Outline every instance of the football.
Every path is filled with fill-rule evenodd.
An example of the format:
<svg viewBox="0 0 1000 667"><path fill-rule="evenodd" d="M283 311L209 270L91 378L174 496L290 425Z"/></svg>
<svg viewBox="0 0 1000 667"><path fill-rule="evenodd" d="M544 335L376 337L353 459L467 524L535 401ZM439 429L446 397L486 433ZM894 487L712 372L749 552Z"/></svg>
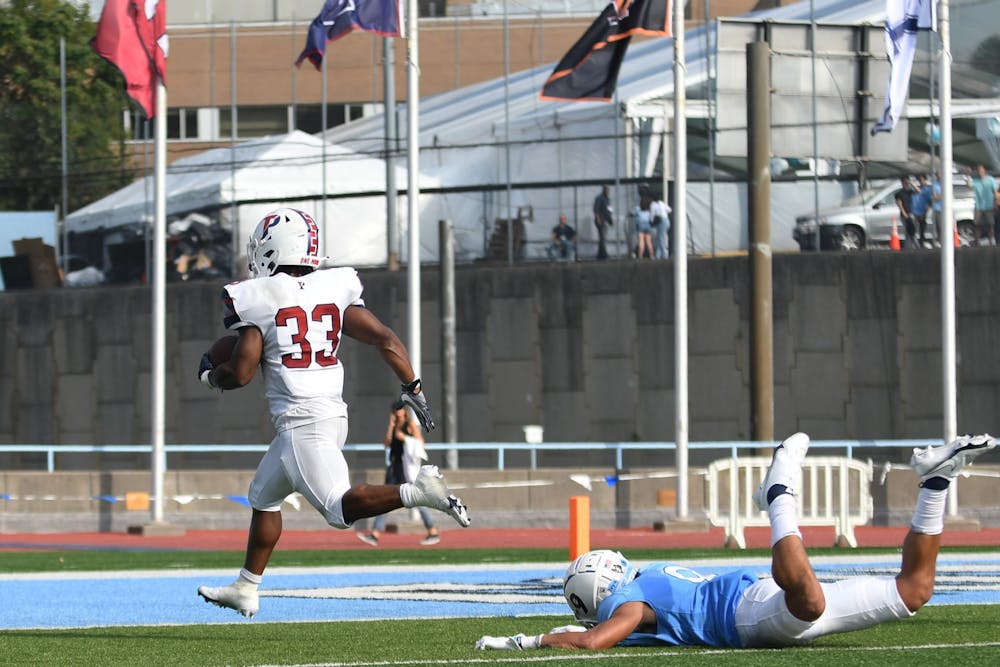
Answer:
<svg viewBox="0 0 1000 667"><path fill-rule="evenodd" d="M231 357L238 339L238 335L226 335L215 341L208 350L208 355L214 367L228 361Z"/></svg>

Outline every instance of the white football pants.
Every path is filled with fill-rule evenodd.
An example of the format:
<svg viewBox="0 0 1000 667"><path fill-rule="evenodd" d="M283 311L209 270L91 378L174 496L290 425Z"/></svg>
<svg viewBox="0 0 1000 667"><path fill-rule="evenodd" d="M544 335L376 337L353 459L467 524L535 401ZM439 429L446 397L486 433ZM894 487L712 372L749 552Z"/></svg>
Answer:
<svg viewBox="0 0 1000 667"><path fill-rule="evenodd" d="M335 417L278 431L261 461L251 482L248 497L251 507L260 511L279 511L285 498L293 492L298 492L323 515L329 525L341 529L349 527L343 519L342 497L351 487L348 467L342 451L348 433L348 421L346 417Z"/></svg>
<svg viewBox="0 0 1000 667"><path fill-rule="evenodd" d="M816 621L809 622L798 619L789 612L785 603L785 592L771 579L763 579L746 589L736 609L736 625L743 647L770 647L803 644L824 635L864 629L886 621L905 618L914 615L906 607L899 595L894 578L866 576L830 583L821 583L826 601L825 611Z"/></svg>

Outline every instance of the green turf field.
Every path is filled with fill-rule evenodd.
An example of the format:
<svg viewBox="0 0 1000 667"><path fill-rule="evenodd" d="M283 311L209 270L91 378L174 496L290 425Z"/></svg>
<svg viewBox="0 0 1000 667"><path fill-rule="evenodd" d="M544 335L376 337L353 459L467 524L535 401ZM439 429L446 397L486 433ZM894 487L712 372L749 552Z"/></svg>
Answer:
<svg viewBox="0 0 1000 667"><path fill-rule="evenodd" d="M658 666L679 660L696 665L866 665L1000 665L1000 605L927 607L911 620L883 625L863 632L827 637L804 648L769 650L681 648L637 648L588 653L541 650L522 653L475 651L474 644L480 635L537 634L569 621L568 617L486 618L283 624L252 621L231 625L121 627L61 630L0 631L0 665L168 666L235 665L457 665L502 664L514 662L595 665ZM0 572L227 567L238 568L242 556L234 552L71 552L45 553L0 553ZM310 551L275 553L275 567L404 563L566 561L563 550L462 551L440 550L375 550L343 552ZM672 559L732 556L732 551L671 552ZM634 559L664 558L663 551L629 551ZM0 594L0 620L4 612Z"/></svg>

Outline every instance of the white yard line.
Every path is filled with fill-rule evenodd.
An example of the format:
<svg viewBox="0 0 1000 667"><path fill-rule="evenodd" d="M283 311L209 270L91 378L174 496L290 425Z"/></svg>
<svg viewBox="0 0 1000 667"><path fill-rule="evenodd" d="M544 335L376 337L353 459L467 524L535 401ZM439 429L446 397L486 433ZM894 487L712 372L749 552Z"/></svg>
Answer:
<svg viewBox="0 0 1000 667"><path fill-rule="evenodd" d="M549 653L544 650L539 654L513 653L508 658L501 652L492 652L498 657L451 660L430 659L426 660L339 662L278 665L260 665L256 667L386 667L424 665L453 665L542 662L613 660L617 662L632 660L646 660L657 657L668 657L749 654L759 650L771 652L775 649L745 649L741 648L698 650L677 648L673 649L644 651L640 653L603 652L583 653L578 651L570 652ZM968 642L951 644L906 645L867 647L842 647L838 646L824 647L811 646L793 647L796 651L823 653L863 652L867 653L953 649L976 649L1000 646L1000 642Z"/></svg>
<svg viewBox="0 0 1000 667"><path fill-rule="evenodd" d="M497 563L422 565L368 565L312 567L274 567L267 570L268 575L353 574L383 572L493 571L563 569L567 563L550 561L527 563ZM238 571L239 563L235 560L233 567L208 569L177 569L9 573L0 574L0 581L11 580L132 579L151 578L175 578L228 576ZM658 559L695 567L732 566L750 567L769 566L771 561L769 557L742 557L735 554L730 557L698 559L685 558L675 559L668 558ZM899 553L867 554L863 555L846 553L842 555L830 555L811 556L810 561L816 565L861 564L896 562L900 559ZM1000 562L1000 551L990 552L944 552L938 559L944 564L938 569L945 569L947 562ZM635 564L640 566L652 561L635 559Z"/></svg>

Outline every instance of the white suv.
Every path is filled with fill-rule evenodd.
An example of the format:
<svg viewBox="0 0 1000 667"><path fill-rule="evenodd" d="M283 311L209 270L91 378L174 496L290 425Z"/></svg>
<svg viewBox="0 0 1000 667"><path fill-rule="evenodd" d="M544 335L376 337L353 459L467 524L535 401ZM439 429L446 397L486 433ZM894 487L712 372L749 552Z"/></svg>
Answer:
<svg viewBox="0 0 1000 667"><path fill-rule="evenodd" d="M887 184L862 191L836 208L820 211L819 220L820 249L850 251L889 244L892 232L893 218L897 219L897 233L901 241L905 241L905 227L900 219L895 195L900 188L898 180ZM974 202L971 188L964 183L955 182L953 186L953 209L961 245L966 246L973 244L975 233L973 220L974 212ZM793 235L801 250L816 250L816 217L811 213L797 217ZM936 238L936 230L932 220L933 215L928 215L928 237Z"/></svg>

